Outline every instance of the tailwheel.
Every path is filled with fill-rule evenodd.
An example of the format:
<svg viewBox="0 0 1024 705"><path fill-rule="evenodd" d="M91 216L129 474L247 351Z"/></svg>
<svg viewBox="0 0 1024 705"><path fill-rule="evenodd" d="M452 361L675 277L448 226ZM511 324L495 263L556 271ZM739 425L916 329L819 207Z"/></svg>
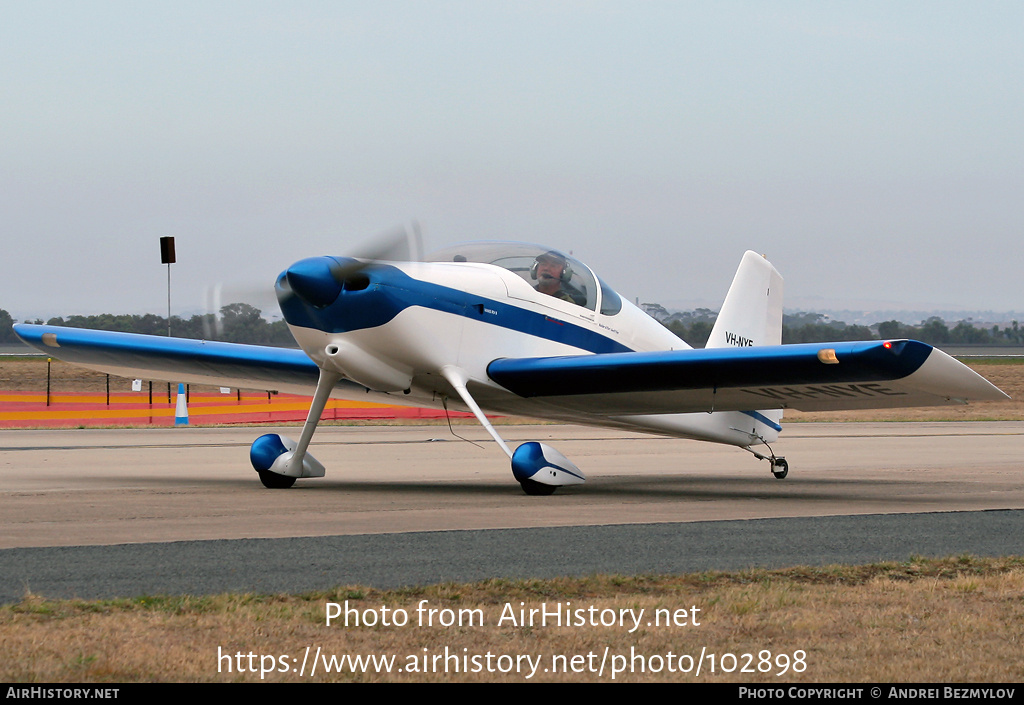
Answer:
<svg viewBox="0 0 1024 705"><path fill-rule="evenodd" d="M773 475L776 479L781 480L787 477L789 469L788 464L785 458L781 456L776 456L766 442L762 437L761 441L768 449L771 455L764 455L754 450L749 446L742 448L751 453L759 460L768 460L770 464L770 468Z"/></svg>
<svg viewBox="0 0 1024 705"><path fill-rule="evenodd" d="M779 480L785 479L788 474L788 470L789 470L787 461L782 457L777 457L772 460L772 473L775 478Z"/></svg>
<svg viewBox="0 0 1024 705"><path fill-rule="evenodd" d="M296 478L284 475L267 470L257 470L262 483L266 488L273 489L287 489L294 485Z"/></svg>
<svg viewBox="0 0 1024 705"><path fill-rule="evenodd" d="M545 484L529 479L520 480L520 484L525 494L532 496L547 496L553 494L558 486Z"/></svg>

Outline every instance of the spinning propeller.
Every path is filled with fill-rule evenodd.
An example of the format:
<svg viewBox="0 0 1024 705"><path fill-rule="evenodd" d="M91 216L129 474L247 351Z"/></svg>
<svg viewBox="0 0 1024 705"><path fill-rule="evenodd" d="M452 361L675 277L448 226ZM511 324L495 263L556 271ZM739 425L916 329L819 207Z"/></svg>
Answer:
<svg viewBox="0 0 1024 705"><path fill-rule="evenodd" d="M405 262L420 262L423 257L421 228L415 220L407 224L390 229L364 241L350 250L345 257L313 257L301 260L288 268L282 275L290 291L315 308L322 308L333 302L346 284L352 289L360 286L360 273L376 261ZM263 312L277 310L278 298L263 284L240 285L219 282L207 288L204 299L204 336L210 339L222 339L224 334L223 306L235 303L247 303Z"/></svg>
<svg viewBox="0 0 1024 705"><path fill-rule="evenodd" d="M368 266L380 261L399 262L422 262L422 240L419 225L414 221L407 225L384 232L354 248L346 257L321 256L304 259L290 266L278 281L278 297L292 293L315 308L323 308L333 303L344 288L355 290L365 288L367 281L361 274Z"/></svg>

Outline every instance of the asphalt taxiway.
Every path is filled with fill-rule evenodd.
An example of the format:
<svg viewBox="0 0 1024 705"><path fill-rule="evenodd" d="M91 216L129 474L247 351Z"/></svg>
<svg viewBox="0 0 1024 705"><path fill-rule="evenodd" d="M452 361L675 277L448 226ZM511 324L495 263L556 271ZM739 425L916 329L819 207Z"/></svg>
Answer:
<svg viewBox="0 0 1024 705"><path fill-rule="evenodd" d="M248 464L248 445L264 429L240 428L12 431L0 433L0 601L16 600L28 592L57 596L97 597L129 594L233 590L294 591L357 583L390 586L452 580L609 572L667 572L766 565L862 561L964 553L996 555L1024 552L1024 422L790 424L775 450L790 460L790 477L775 481L765 462L734 448L599 429L551 425L501 427L510 443L538 439L558 448L587 472L588 482L544 498L522 495L500 450L475 426L457 426L456 432L477 444L454 438L444 426L324 427L318 430L313 451L327 467L327 478L300 481L290 490L265 490Z"/></svg>

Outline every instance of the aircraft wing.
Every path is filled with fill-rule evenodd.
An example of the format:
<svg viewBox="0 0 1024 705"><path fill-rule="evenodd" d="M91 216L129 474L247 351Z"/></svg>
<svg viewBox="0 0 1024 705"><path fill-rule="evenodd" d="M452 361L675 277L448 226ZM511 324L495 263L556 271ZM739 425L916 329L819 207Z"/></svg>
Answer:
<svg viewBox="0 0 1024 705"><path fill-rule="evenodd" d="M42 325L18 324L13 329L23 341L49 355L77 365L125 377L311 394L318 380L318 367L302 350L250 345Z"/></svg>
<svg viewBox="0 0 1024 705"><path fill-rule="evenodd" d="M962 404L972 401L1005 400L1008 396L975 372L939 350L918 341L894 340L603 354L559 357L499 359L489 364L488 377L515 394L551 408L583 413L615 415L759 410L784 408L812 411Z"/></svg>

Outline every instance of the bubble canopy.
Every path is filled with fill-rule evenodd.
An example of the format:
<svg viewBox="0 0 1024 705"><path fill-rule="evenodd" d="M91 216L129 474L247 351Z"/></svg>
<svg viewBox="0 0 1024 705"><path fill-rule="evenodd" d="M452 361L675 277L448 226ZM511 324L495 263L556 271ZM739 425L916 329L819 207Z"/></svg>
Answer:
<svg viewBox="0 0 1024 705"><path fill-rule="evenodd" d="M605 315L615 315L622 309L622 303L619 295L593 272L586 264L558 250L530 243L493 241L489 242L472 242L453 245L434 252L426 258L431 262L473 262L495 265L515 274L539 291L538 284L539 277L538 270L544 262L562 263L559 293L552 296Z"/></svg>

